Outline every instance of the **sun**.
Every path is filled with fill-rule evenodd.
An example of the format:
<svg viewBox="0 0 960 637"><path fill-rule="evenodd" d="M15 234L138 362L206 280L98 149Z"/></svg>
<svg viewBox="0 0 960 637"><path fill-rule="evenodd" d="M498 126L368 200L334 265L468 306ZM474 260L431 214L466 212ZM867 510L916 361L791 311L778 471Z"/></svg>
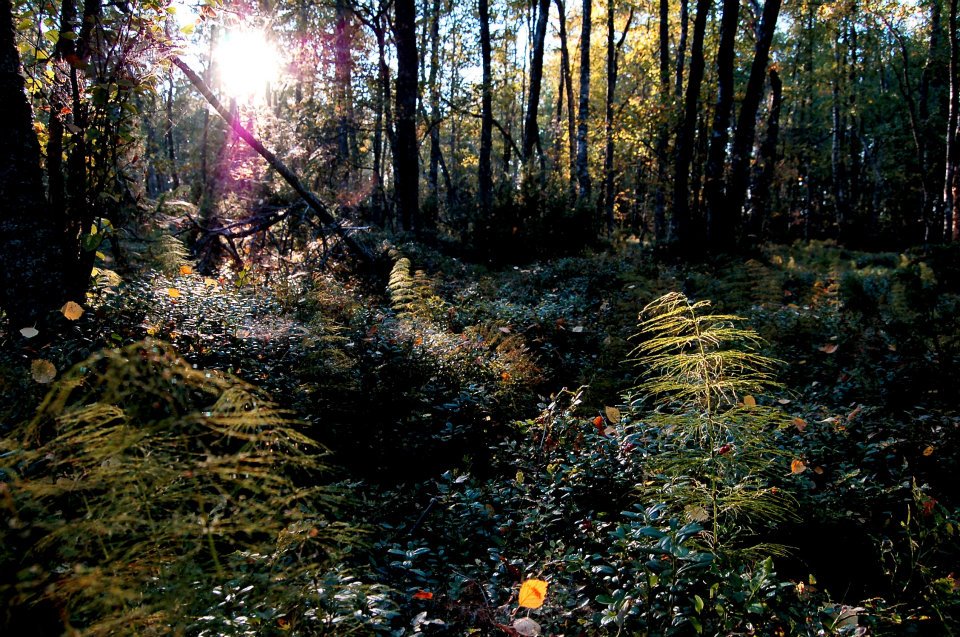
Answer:
<svg viewBox="0 0 960 637"><path fill-rule="evenodd" d="M221 85L226 93L239 101L251 101L257 96L263 94L266 85L277 79L280 68L280 57L274 45L270 43L261 31L228 31L216 49L215 58Z"/></svg>

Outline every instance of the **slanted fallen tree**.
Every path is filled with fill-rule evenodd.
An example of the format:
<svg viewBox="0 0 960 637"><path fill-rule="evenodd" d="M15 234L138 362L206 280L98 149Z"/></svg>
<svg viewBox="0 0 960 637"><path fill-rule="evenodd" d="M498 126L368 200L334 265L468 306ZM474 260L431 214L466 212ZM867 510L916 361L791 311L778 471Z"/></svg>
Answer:
<svg viewBox="0 0 960 637"><path fill-rule="evenodd" d="M367 264L373 264L375 260L374 255L350 235L348 229L344 227L323 202L301 182L299 178L273 153L265 147L251 132L246 129L220 101L207 85L204 80L176 55L171 55L169 59L171 63L180 69L191 83L217 112L238 136L242 139L268 163L294 190L323 223L329 226L336 235L349 250ZM274 223L281 221L286 216L280 215L273 218Z"/></svg>

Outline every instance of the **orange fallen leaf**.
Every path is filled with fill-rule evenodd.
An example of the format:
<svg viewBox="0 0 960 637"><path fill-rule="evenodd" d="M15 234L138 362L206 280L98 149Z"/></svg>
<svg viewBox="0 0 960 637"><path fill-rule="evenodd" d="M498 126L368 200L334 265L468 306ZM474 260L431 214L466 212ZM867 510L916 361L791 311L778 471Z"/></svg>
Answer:
<svg viewBox="0 0 960 637"><path fill-rule="evenodd" d="M932 446L928 446L923 450L922 454L923 456L928 457L932 455L936 449Z"/></svg>
<svg viewBox="0 0 960 637"><path fill-rule="evenodd" d="M792 422L795 427L802 433L807 427L807 422L803 419L799 417L795 417Z"/></svg>
<svg viewBox="0 0 960 637"><path fill-rule="evenodd" d="M434 596L432 592L421 590L417 591L412 597L413 599L426 600L431 600Z"/></svg>
<svg viewBox="0 0 960 637"><path fill-rule="evenodd" d="M751 395L745 395L743 399L743 403L745 407L751 408L757 405L756 399Z"/></svg>
<svg viewBox="0 0 960 637"><path fill-rule="evenodd" d="M535 609L541 607L544 602L548 584L545 580L531 579L522 583L519 594L518 603L520 607Z"/></svg>
<svg viewBox="0 0 960 637"><path fill-rule="evenodd" d="M803 461L798 459L794 459L791 463L791 474L799 474L805 471L807 467Z"/></svg>
<svg viewBox="0 0 960 637"><path fill-rule="evenodd" d="M834 343L829 343L820 347L819 350L827 354L832 354L838 350L838 344Z"/></svg>
<svg viewBox="0 0 960 637"><path fill-rule="evenodd" d="M187 265L181 265L179 269L180 274L183 275L189 275L193 273L193 269L191 266Z"/></svg>
<svg viewBox="0 0 960 637"><path fill-rule="evenodd" d="M37 359L32 361L31 366L31 373L34 380L38 383L43 384L47 384L53 381L56 376L57 371L55 366L50 361L43 359Z"/></svg>
<svg viewBox="0 0 960 637"><path fill-rule="evenodd" d="M79 319L84 312L83 308L80 305L73 301L68 301L61 309L62 314L69 320L74 321Z"/></svg>

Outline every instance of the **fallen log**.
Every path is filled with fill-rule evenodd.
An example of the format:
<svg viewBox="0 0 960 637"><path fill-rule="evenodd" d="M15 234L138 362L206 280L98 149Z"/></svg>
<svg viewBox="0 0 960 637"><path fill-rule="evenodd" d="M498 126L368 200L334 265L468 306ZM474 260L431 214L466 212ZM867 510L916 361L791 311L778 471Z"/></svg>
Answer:
<svg viewBox="0 0 960 637"><path fill-rule="evenodd" d="M241 124L213 93L201 77L176 55L170 55L170 61L181 70L192 84L218 113L237 135L259 154L294 190L323 223L331 226L334 232L347 247L366 264L373 264L375 260L372 254L349 235L339 222L315 194L305 187L296 175Z"/></svg>

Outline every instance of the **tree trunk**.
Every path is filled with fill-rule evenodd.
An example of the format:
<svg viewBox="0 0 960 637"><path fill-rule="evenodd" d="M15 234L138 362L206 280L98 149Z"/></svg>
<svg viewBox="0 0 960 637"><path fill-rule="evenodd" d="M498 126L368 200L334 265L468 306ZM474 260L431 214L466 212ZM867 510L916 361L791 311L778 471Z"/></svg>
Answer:
<svg viewBox="0 0 960 637"><path fill-rule="evenodd" d="M481 130L479 154L478 179L479 200L481 216L484 223L488 222L492 206L492 168L491 164L492 144L492 89L491 50L489 20L488 0L479 0L480 37L482 64L481 110Z"/></svg>
<svg viewBox="0 0 960 637"><path fill-rule="evenodd" d="M674 213L671 221L669 243L673 249L683 252L692 252L690 200L690 165L693 157L694 143L694 133L697 127L699 95L705 68L703 45L710 0L697 0L693 39L692 43L689 75L685 94L683 119L677 134L675 151L673 201Z"/></svg>
<svg viewBox="0 0 960 637"><path fill-rule="evenodd" d="M0 304L6 312L11 328L16 330L39 323L47 311L63 302L63 267L60 235L62 228L46 200L42 179L40 146L33 125L32 109L25 93L25 83L20 71L20 60L15 37L11 0L0 0L0 100L6 113L0 120L0 282Z"/></svg>
<svg viewBox="0 0 960 637"><path fill-rule="evenodd" d="M563 0L556 0L559 16L559 33L561 48L561 76L566 92L567 127L569 152L568 159L569 168L568 189L568 198L571 205L575 204L577 196L576 175L576 161L577 153L576 130L571 68L566 25L565 6Z"/></svg>
<svg viewBox="0 0 960 637"><path fill-rule="evenodd" d="M396 144L394 151L397 172L395 194L402 229L419 231L419 163L416 124L416 114L418 91L418 54L416 42L416 4L414 0L396 0L395 5L394 38L397 51L397 75L395 95L396 103Z"/></svg>
<svg viewBox="0 0 960 637"><path fill-rule="evenodd" d="M779 137L779 121L783 99L782 94L782 83L776 70L771 69L769 73L771 91L766 133L760 149L760 155L761 163L757 171L750 199L750 212L748 218L748 234L759 242L763 235L763 227L769 214L770 206L771 187L773 183L777 161L777 149Z"/></svg>
<svg viewBox="0 0 960 637"><path fill-rule="evenodd" d="M430 19L430 68L428 82L430 105L430 151L428 171L428 192L434 206L439 205L439 169L441 149L440 144L440 88L438 79L439 75L439 36L440 0L433 0Z"/></svg>
<svg viewBox="0 0 960 637"><path fill-rule="evenodd" d="M632 7L619 40L615 43L614 2L608 0L607 19L607 87L605 107L605 143L604 166L604 215L608 234L612 234L615 223L615 213L614 132L614 106L618 73L618 66L619 54L625 41L630 28L634 12Z"/></svg>
<svg viewBox="0 0 960 637"><path fill-rule="evenodd" d="M677 58L675 76L675 95L678 101L683 97L683 79L685 64L685 58L687 39L689 18L688 13L688 0L680 0L680 34L677 49Z"/></svg>
<svg viewBox="0 0 960 637"><path fill-rule="evenodd" d="M335 5L334 62L334 103L336 123L337 157L338 178L341 186L346 186L351 182L354 157L352 139L355 138L352 91L352 77L353 63L352 52L353 36L352 13L348 0L336 0Z"/></svg>
<svg viewBox="0 0 960 637"><path fill-rule="evenodd" d="M523 142L521 150L523 154L522 161L529 162L532 158L532 153L539 140L538 116L541 92L545 43L549 14L550 0L537 0L537 8L538 12L533 44L533 54L531 62L529 91L524 126Z"/></svg>
<svg viewBox="0 0 960 637"><path fill-rule="evenodd" d="M590 83L590 45L592 0L583 0L583 7L582 26L580 44L580 65L577 146L577 177L579 186L578 195L578 201L582 204L588 203L591 196L591 185L588 167L588 130Z"/></svg>
<svg viewBox="0 0 960 637"><path fill-rule="evenodd" d="M704 196L706 201L708 242L711 250L727 250L732 247L736 229L736 221L732 212L725 207L724 203L727 148L734 98L734 50L739 14L739 0L723 0L723 6L716 62L717 66L717 98L714 111L705 174Z"/></svg>
<svg viewBox="0 0 960 637"><path fill-rule="evenodd" d="M667 152L670 130L668 113L670 112L671 100L669 44L669 0L659 0L659 26L658 30L659 44L659 63L660 99L662 111L656 146L657 178L654 205L654 237L657 242L665 241L666 236L666 192L668 176L667 159ZM681 82L680 75L677 81Z"/></svg>
<svg viewBox="0 0 960 637"><path fill-rule="evenodd" d="M766 0L761 18L754 56L743 100L740 107L732 149L732 164L728 187L726 207L739 226L745 201L756 130L756 119L762 97L770 48L775 31L781 3L781 0Z"/></svg>
<svg viewBox="0 0 960 637"><path fill-rule="evenodd" d="M70 58L75 55L75 42L78 14L75 0L62 0L61 7L58 39L53 49L53 85L50 94L50 109L47 129L46 160L46 168L48 184L48 194L53 213L67 217L66 190L63 162L65 122L72 111L66 100L69 90L69 80Z"/></svg>
<svg viewBox="0 0 960 637"><path fill-rule="evenodd" d="M166 126L165 137L167 148L168 159L170 166L170 172L173 188L176 189L180 187L180 182L176 165L176 157L173 130L174 126L173 110L174 90L174 82L172 68L168 74L169 84L165 107L166 107Z"/></svg>

